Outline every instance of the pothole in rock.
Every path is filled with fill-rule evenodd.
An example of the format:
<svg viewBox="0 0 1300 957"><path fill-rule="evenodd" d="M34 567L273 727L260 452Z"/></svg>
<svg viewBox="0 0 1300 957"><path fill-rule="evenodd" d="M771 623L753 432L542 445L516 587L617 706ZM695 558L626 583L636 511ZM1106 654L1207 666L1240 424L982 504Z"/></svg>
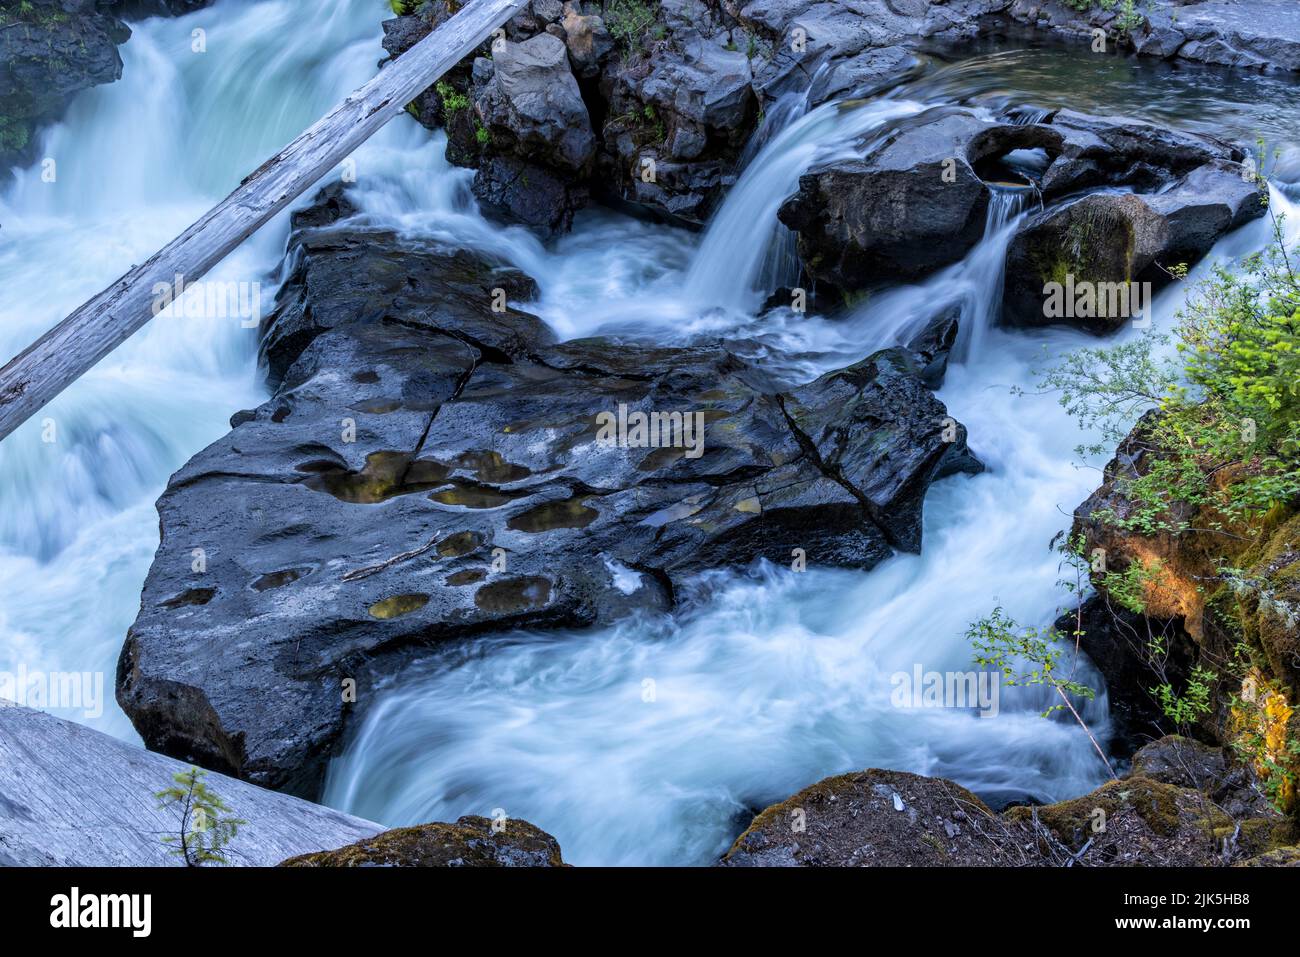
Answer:
<svg viewBox="0 0 1300 957"><path fill-rule="evenodd" d="M508 529L533 533L540 533L563 528L570 529L584 528L599 516L599 511L586 505L586 497L575 497L567 500L546 503L536 506L510 518L507 524Z"/></svg>
<svg viewBox="0 0 1300 957"><path fill-rule="evenodd" d="M394 451L377 451L367 455L366 464L359 472L351 470L336 462L328 460L307 461L296 466L295 470L311 474L301 482L309 488L329 494L341 501L353 504L376 504L397 496L426 491L443 483L451 470L443 463L425 459L412 461L409 453Z"/></svg>
<svg viewBox="0 0 1300 957"><path fill-rule="evenodd" d="M389 620L409 614L419 610L428 603L430 597L426 594L413 593L393 596L372 604L367 611L374 618L382 620Z"/></svg>

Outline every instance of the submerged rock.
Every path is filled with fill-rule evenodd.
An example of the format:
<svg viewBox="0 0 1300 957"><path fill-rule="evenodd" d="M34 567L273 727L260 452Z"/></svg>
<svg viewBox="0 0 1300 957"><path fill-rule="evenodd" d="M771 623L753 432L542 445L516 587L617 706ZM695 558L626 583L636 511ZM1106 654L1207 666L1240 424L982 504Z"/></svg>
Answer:
<svg viewBox="0 0 1300 957"><path fill-rule="evenodd" d="M283 867L564 867L559 844L552 836L524 820L496 821L477 816L463 816L455 824L433 823L387 831L335 850L306 854L283 861Z"/></svg>

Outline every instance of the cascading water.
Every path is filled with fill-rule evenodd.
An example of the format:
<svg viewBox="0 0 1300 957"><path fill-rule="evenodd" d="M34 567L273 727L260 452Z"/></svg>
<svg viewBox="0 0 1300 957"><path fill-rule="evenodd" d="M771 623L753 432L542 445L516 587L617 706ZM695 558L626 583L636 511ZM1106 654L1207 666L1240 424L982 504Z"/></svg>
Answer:
<svg viewBox="0 0 1300 957"><path fill-rule="evenodd" d="M0 351L8 358L126 270L149 256L223 197L245 175L373 73L380 32L376 11L369 3L221 0L213 8L179 19L152 19L135 25L133 38L123 47L123 79L79 96L63 122L45 133L40 154L54 160L52 183L43 162L19 172L0 200ZM135 735L113 699L113 678L123 637L138 608L140 589L157 541L158 523L153 504L171 471L227 429L230 413L259 403L264 395L255 373L256 329L206 310L175 317L164 313L0 445L0 671L12 675L71 671L101 675L102 699L55 712L127 737ZM214 282L262 282L261 305L269 310L286 235L283 217L256 234L209 276ZM395 127L357 157L361 173L390 161L396 144L409 159L410 128ZM206 52L194 52L192 30L206 30Z"/></svg>
<svg viewBox="0 0 1300 957"><path fill-rule="evenodd" d="M574 232L547 248L524 229L500 229L479 216L467 187L470 173L446 166L443 139L399 120L357 154L361 217L411 235L429 235L497 252L537 278L542 293L534 309L564 337L613 332L666 342L721 335L761 344L757 357L786 379L805 379L905 339L945 304L961 304L962 341L940 396L969 430L987 473L940 481L928 495L923 555L899 555L871 571L776 569L708 576L700 602L673 619L639 619L583 633L501 635L453 647L382 688L328 776L330 804L391 824L506 811L555 833L573 863L705 863L722 851L753 810L835 772L875 765L949 776L987 796L1053 799L1085 792L1105 774L1087 738L1071 723L1038 717L1045 700L1034 690L1005 690L996 719L954 709L893 707L890 678L895 672L969 670L966 625L998 604L1025 624L1049 623L1060 600L1058 560L1047 544L1097 479L1071 464L1079 433L1050 396L1012 396L1043 357L1095 341L1064 328L1021 334L995 328L1003 258L1027 191L995 192L983 242L964 260L917 284L881 291L855 313L832 322L783 310L753 313L779 274L766 271L776 210L812 161L836 155L884 124L997 85L977 63L871 103L792 110L756 153L703 237L597 210L579 216ZM206 12L136 25L122 82L83 95L42 146L60 164L55 184L25 170L0 202L0 346L10 354L197 217L256 165L369 75L379 54L379 14L369 0L219 0ZM110 676L157 537L153 503L169 472L223 430L229 413L259 401L254 334L230 318L159 318L0 447L0 669L98 670ZM263 230L221 266L215 278L269 282L284 247L283 219ZM1211 258L1263 246L1265 225L1256 223L1222 242ZM106 716L71 715L129 736L130 728L109 701ZM1177 308L1181 286L1159 296L1152 310L1157 327ZM1108 730L1104 695L1084 712L1100 737ZM190 52L193 28L207 29L207 53ZM41 417L56 423L56 442L43 442ZM1111 110L1132 99L1120 88Z"/></svg>

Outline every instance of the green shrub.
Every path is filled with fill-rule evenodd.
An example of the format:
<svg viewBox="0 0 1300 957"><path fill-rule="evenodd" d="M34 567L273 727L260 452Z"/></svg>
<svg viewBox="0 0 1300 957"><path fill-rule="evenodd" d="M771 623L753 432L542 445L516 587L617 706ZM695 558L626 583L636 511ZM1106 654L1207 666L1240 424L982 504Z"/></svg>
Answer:
<svg viewBox="0 0 1300 957"><path fill-rule="evenodd" d="M655 3L644 0L608 0L604 8L604 22L611 35L627 53L641 51L645 33L655 25L657 10Z"/></svg>
<svg viewBox="0 0 1300 957"><path fill-rule="evenodd" d="M219 796L202 781L207 772L192 766L188 771L178 772L173 776L174 785L155 794L160 808L179 807L181 812L178 833L163 836L163 843L174 845L171 852L182 858L186 866L195 867L210 863L227 864L225 848L236 836L240 825L248 822L226 815L230 809Z"/></svg>
<svg viewBox="0 0 1300 957"><path fill-rule="evenodd" d="M1192 294L1172 334L1175 350L1166 349L1170 338L1153 332L1119 346L1079 350L1039 378L1043 388L1060 392L1061 404L1085 426L1101 428L1103 443L1078 449L1087 456L1119 443L1141 411L1159 410L1143 427L1141 439L1150 449L1141 476L1118 476L1116 483L1128 506L1123 516L1099 509L1098 517L1118 528L1148 534L1183 532L1194 517L1204 530L1226 532L1229 525L1258 518L1274 506L1300 497L1300 282L1282 238L1281 221L1274 220L1274 240L1267 250L1242 260L1234 271L1220 265Z"/></svg>

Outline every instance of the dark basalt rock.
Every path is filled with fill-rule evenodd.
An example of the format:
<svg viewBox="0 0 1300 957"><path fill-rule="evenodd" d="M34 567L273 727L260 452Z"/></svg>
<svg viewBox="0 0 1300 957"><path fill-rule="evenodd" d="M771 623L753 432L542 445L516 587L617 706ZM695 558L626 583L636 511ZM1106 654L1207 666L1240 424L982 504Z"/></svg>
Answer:
<svg viewBox="0 0 1300 957"><path fill-rule="evenodd" d="M295 269L278 294L274 310L263 321L260 351L272 385L278 384L309 342L322 332L344 324L391 321L450 333L491 354L518 357L554 340L552 334L537 318L509 307L507 302L531 300L536 294L536 282L518 270L474 253L431 241L397 241L393 232L345 223L356 210L337 183L319 192L314 205L293 215L289 257ZM449 314L456 318L450 326L444 320Z"/></svg>
<svg viewBox="0 0 1300 957"><path fill-rule="evenodd" d="M433 643L516 627L579 627L670 608L700 572L764 559L785 565L799 547L809 562L869 568L898 549L918 549L924 490L936 477L980 468L965 446L965 431L922 384L911 352L891 349L786 393L721 346L666 349L596 339L548 346L533 316L485 314L459 274L473 255L435 253L376 231L355 242L345 221L299 232L300 262L265 333L286 371L272 400L233 419L233 430L178 471L158 504L163 537L119 665L118 698L150 747L271 786L312 794L352 704L344 700L345 681L355 680L362 705L374 684ZM701 424L704 442L602 443L602 414L680 413ZM299 223L329 218L312 210Z"/></svg>
<svg viewBox="0 0 1300 957"><path fill-rule="evenodd" d="M102 10L95 0L28 0L24 3L6 3L0 11L0 178L7 177L9 169L35 159L37 129L60 118L71 99L82 90L119 79L123 65L116 46L128 40L131 30L116 16Z"/></svg>
<svg viewBox="0 0 1300 957"><path fill-rule="evenodd" d="M942 310L932 319L907 344L920 369L919 376L927 388L938 389L944 380L950 355L956 344L961 308L959 304L953 304Z"/></svg>
<svg viewBox="0 0 1300 957"><path fill-rule="evenodd" d="M1218 159L1197 168L1165 190L1153 195L1098 193L1039 214L1027 220L1009 245L1005 269L1004 316L1010 324L1037 325L1068 321L1094 332L1107 332L1133 319L1135 310L1096 305L1091 316L1072 308L1072 316L1062 317L1059 309L1048 309L1049 283L1096 290L1134 282L1161 286L1170 281L1170 270L1181 264L1195 264L1227 232L1265 213L1266 187L1250 179L1241 165Z"/></svg>
<svg viewBox="0 0 1300 957"><path fill-rule="evenodd" d="M306 854L283 861L281 867L565 867L558 842L549 834L524 820L504 820L499 823L479 816L463 816L455 824L433 823L387 831L335 850Z"/></svg>
<svg viewBox="0 0 1300 957"><path fill-rule="evenodd" d="M1061 111L1036 124L990 123L956 107L939 107L905 119L859 143L860 156L818 167L801 177L799 190L781 206L780 219L799 234L799 251L808 277L816 284L848 295L879 282L918 277L962 258L985 234L990 182L1019 178L1045 202L1099 187L1120 187L1144 194L1142 200L1111 195L1088 197L1073 213L1052 209L1026 224L1008 260L1007 316L1031 324L1030 312L1042 316L1043 274L1055 276L1066 240L1080 231L1074 215L1101 216L1091 246L1099 262L1081 261L1075 275L1100 282L1126 278L1165 279L1157 266L1199 259L1224 232L1263 212L1261 187L1242 175L1243 151L1213 138L1171 131L1133 121ZM1018 150L1040 150L1044 168L1035 174L1013 170L1004 158ZM1034 229L1042 230L1041 251L1024 251ZM1127 242L1111 242L1105 238L1117 230L1127 235ZM1038 289L1034 299L1026 300L1026 290Z"/></svg>
<svg viewBox="0 0 1300 957"><path fill-rule="evenodd" d="M855 291L877 281L916 277L960 259L983 237L989 192L965 158L967 143L990 125L961 110L938 108L899 123L889 132L862 144L863 158L841 161L802 175L798 192L784 203L779 213L780 220L799 234L798 247L805 269L814 280L844 291Z"/></svg>

